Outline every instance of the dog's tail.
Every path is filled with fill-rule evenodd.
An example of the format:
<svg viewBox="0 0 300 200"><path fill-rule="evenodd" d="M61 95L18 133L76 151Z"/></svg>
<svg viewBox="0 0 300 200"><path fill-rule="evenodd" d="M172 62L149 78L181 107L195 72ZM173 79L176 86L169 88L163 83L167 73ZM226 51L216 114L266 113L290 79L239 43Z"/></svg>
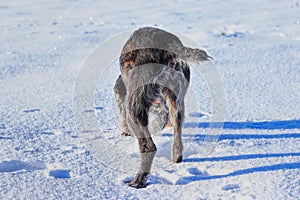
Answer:
<svg viewBox="0 0 300 200"><path fill-rule="evenodd" d="M203 50L199 49L195 49L187 47L185 47L177 49L180 59L190 62L196 63L200 62L213 60L213 58L207 54L207 52Z"/></svg>

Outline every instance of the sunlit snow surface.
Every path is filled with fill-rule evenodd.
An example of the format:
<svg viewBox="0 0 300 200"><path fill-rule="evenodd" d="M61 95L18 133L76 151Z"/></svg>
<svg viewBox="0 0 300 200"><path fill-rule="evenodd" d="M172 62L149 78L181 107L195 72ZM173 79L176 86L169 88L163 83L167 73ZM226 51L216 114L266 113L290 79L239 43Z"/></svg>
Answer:
<svg viewBox="0 0 300 200"><path fill-rule="evenodd" d="M0 83L1 89L0 110L0 199L297 199L300 195L300 20L300 2L295 0L291 1L165 1L154 3L150 1L68 1L7 1L0 4L0 43ZM131 31L146 25L161 28L184 35L195 41L199 47L205 49L214 59L214 64L223 80L226 99L224 127L214 148L207 156L200 153L205 136L209 133L209 124L211 117L211 97L203 79L192 74L192 81L189 95L186 101L187 109L183 138L185 150L183 163L175 164L170 162L171 148L173 139L172 128L154 136L158 151L154 160L153 169L146 188L138 190L129 187L124 183L135 175L139 164L139 153L136 138L121 136L118 121L117 109L113 98L112 87L119 73L117 54L108 69L99 79L96 86L94 107L85 112L95 114L102 131L90 138L94 145L90 145L76 130L73 108L74 87L84 61L98 45L114 36L126 31ZM199 110L194 110L191 101L199 100ZM102 145L99 152L95 152L93 146Z"/></svg>

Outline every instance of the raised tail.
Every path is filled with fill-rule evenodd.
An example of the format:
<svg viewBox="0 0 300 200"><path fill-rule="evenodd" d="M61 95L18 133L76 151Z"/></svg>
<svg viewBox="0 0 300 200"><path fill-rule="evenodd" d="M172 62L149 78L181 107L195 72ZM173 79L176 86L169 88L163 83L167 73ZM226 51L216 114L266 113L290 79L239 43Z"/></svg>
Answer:
<svg viewBox="0 0 300 200"><path fill-rule="evenodd" d="M185 60L186 61L197 63L199 62L213 60L213 58L207 54L207 52L203 50L199 49L194 49L187 47L183 47L178 53L181 59Z"/></svg>

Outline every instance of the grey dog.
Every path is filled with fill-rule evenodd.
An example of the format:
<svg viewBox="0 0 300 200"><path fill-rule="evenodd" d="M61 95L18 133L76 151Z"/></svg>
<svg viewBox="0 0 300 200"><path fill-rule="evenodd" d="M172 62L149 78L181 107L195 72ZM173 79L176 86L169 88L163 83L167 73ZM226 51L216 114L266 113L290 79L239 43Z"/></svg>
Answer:
<svg viewBox="0 0 300 200"><path fill-rule="evenodd" d="M137 174L133 180L129 182L129 185L136 188L141 188L146 186L147 178L150 172L153 159L157 149L152 139L150 127L151 123L156 127L155 132L169 125L173 127L174 131L174 141L172 149L172 161L176 163L182 162L182 156L183 148L181 136L184 117L184 97L187 91L190 80L190 68L187 62L200 62L212 59L205 51L198 49L194 49L184 46L177 36L173 34L157 28L148 27L144 27L135 31L124 45L119 59L121 74L118 78L114 87L115 96L120 112L123 135L129 135L133 134L137 137L141 156L141 165ZM156 120L149 120L150 113L160 117Z"/></svg>

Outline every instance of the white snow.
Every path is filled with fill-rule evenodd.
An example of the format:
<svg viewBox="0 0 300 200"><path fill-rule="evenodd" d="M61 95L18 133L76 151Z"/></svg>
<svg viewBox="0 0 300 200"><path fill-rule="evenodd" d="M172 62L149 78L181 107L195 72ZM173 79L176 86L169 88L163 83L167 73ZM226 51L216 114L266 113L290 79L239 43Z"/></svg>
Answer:
<svg viewBox="0 0 300 200"><path fill-rule="evenodd" d="M216 0L192 1L170 0L158 2L142 1L96 1L90 0L34 1L3 1L0 6L0 68L0 86L1 90L0 111L0 199L299 199L300 191L300 2L296 0L240 1L234 0L224 1ZM187 106L186 119L183 132L184 152L184 162L179 164L171 163L172 129L167 129L153 137L158 149L147 188L137 190L129 187L124 183L134 176L139 166L139 153L136 138L121 136L116 105L114 101L112 87L120 70L115 59L97 82L94 107L85 112L96 116L101 130L95 134L87 130L85 138L77 132L73 106L74 87L84 61L96 47L113 36L128 31L132 31L145 25L162 28L175 33L179 33L193 40L214 57L214 65L222 78L226 98L224 127L214 148L209 154L203 154L203 142L205 135L210 133L209 124L212 116L210 92L203 77L192 74L192 82L186 102Z"/></svg>

